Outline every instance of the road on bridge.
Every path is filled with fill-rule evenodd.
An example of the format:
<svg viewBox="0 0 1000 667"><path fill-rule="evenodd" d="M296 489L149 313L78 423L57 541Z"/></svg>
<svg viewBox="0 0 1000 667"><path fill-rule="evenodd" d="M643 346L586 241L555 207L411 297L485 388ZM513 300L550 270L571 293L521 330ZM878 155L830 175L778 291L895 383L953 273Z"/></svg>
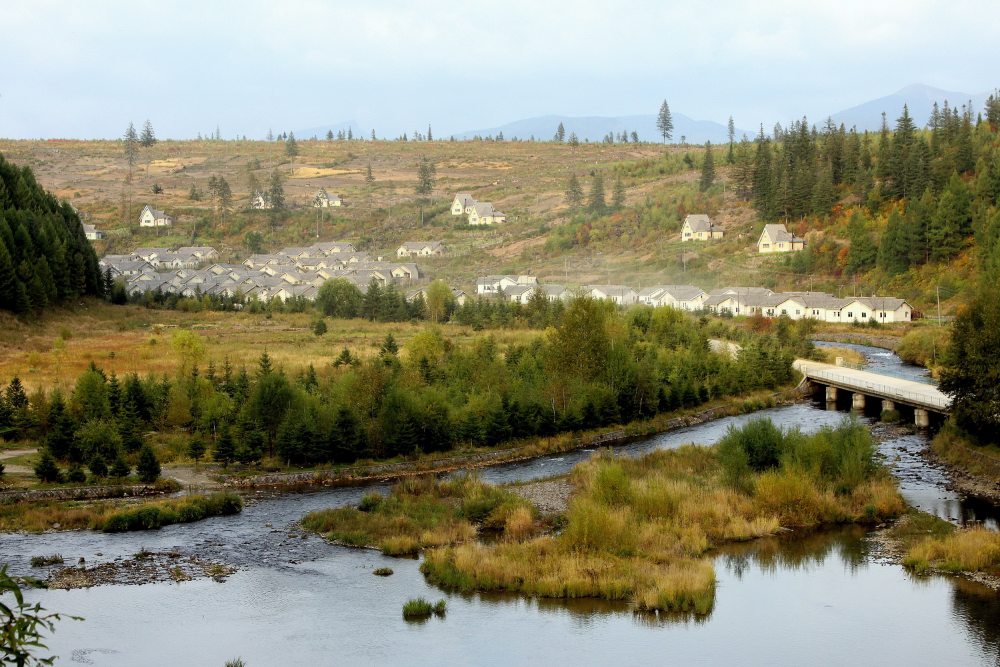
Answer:
<svg viewBox="0 0 1000 667"><path fill-rule="evenodd" d="M793 362L793 367L809 379L845 390L882 398L913 406L947 414L950 410L951 398L933 385L871 372L806 360L800 359Z"/></svg>

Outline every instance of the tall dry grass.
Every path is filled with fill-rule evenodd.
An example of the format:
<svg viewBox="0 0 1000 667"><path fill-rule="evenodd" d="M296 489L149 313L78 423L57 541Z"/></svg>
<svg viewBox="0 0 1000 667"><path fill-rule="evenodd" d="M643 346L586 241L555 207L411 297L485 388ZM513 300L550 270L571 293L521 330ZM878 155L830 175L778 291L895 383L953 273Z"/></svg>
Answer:
<svg viewBox="0 0 1000 667"><path fill-rule="evenodd" d="M369 546L378 548L388 555L414 555L422 549L462 543L474 539L479 528L502 531L509 529L508 535L525 537L536 532L535 515L525 500L506 490L482 482L473 476L463 476L447 481L439 481L431 476L406 478L395 485L388 495L367 494L358 508L337 508L313 512L304 517L302 524L306 529L319 533L331 540L353 546Z"/></svg>
<svg viewBox="0 0 1000 667"><path fill-rule="evenodd" d="M1000 575L1000 534L980 527L958 530L947 536L927 538L911 548L904 559L903 564L921 574L931 570L941 570L951 572L986 572Z"/></svg>

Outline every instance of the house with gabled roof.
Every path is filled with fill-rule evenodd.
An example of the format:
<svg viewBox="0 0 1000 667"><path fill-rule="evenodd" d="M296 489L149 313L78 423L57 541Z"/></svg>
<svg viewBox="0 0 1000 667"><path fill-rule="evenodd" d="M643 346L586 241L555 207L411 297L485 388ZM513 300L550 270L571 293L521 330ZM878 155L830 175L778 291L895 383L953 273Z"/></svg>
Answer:
<svg viewBox="0 0 1000 667"><path fill-rule="evenodd" d="M431 241L427 242L403 242L397 249L396 253L398 258L409 257L420 257L441 256L446 253L446 248L442 242L438 241Z"/></svg>
<svg viewBox="0 0 1000 667"><path fill-rule="evenodd" d="M630 287L622 285L591 285L584 288L585 294L591 298L601 300L607 300L619 305L629 305L637 303L637 293Z"/></svg>
<svg viewBox="0 0 1000 667"><path fill-rule="evenodd" d="M761 254L792 252L800 251L804 249L805 245L805 240L787 231L785 224L766 224L757 243L758 251Z"/></svg>
<svg viewBox="0 0 1000 667"><path fill-rule="evenodd" d="M468 193L462 192L457 194L456 194L452 204L451 211L453 216L467 215L471 213L472 207L476 204L476 200Z"/></svg>
<svg viewBox="0 0 1000 667"><path fill-rule="evenodd" d="M498 224L505 222L506 218L505 214L495 209L491 203L487 202L478 202L473 205L468 217L468 224L476 226Z"/></svg>
<svg viewBox="0 0 1000 667"><path fill-rule="evenodd" d="M537 286L537 291L546 297L550 301L566 301L572 298L572 292L562 285L554 284L541 284Z"/></svg>
<svg viewBox="0 0 1000 667"><path fill-rule="evenodd" d="M176 252L181 253L189 253L197 257L203 261L213 261L219 258L219 252L213 247L203 246L186 246L178 248Z"/></svg>
<svg viewBox="0 0 1000 667"><path fill-rule="evenodd" d="M173 217L160 210L155 209L147 203L139 214L139 227L168 227L172 225L174 220Z"/></svg>
<svg viewBox="0 0 1000 667"><path fill-rule="evenodd" d="M310 246L310 250L318 250L324 255L328 255L336 253L353 253L356 249L352 242L332 241L330 242L322 242L316 243Z"/></svg>
<svg viewBox="0 0 1000 667"><path fill-rule="evenodd" d="M85 236L88 240L101 240L105 238L104 232L99 230L93 225L85 223L82 223L83 228Z"/></svg>
<svg viewBox="0 0 1000 667"><path fill-rule="evenodd" d="M703 241L723 238L724 233L721 227L712 222L709 216L705 214L689 214L685 218L682 224L681 237L681 242L692 241Z"/></svg>
<svg viewBox="0 0 1000 667"><path fill-rule="evenodd" d="M321 188L314 196L313 201L313 207L320 208L337 207L341 207L343 203L342 199L339 194L329 195L325 189Z"/></svg>

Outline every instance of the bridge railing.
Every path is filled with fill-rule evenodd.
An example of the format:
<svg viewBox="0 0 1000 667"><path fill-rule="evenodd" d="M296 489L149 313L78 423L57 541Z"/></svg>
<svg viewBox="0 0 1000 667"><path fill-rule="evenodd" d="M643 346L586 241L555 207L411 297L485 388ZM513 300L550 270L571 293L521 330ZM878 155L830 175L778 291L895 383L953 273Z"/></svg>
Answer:
<svg viewBox="0 0 1000 667"><path fill-rule="evenodd" d="M930 392L912 392L892 386L849 377L834 372L816 369L809 369L803 374L807 377L822 380L826 380L860 392L870 392L884 396L891 399L895 398L946 411L950 408L951 399L935 388L929 386Z"/></svg>

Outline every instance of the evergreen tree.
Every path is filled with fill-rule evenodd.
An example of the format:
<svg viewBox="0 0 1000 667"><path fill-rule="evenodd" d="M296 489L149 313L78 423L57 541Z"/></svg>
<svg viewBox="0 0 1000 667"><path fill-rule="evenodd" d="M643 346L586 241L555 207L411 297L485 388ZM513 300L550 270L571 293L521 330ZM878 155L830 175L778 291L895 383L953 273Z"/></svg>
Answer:
<svg viewBox="0 0 1000 667"><path fill-rule="evenodd" d="M615 210L619 210L624 207L626 194L625 187L620 175L616 180L613 188L612 201L612 208Z"/></svg>
<svg viewBox="0 0 1000 667"><path fill-rule="evenodd" d="M601 215L606 211L607 207L604 184L603 173L599 171L594 173L591 185L591 189L588 198L587 207L590 212L596 215Z"/></svg>
<svg viewBox="0 0 1000 667"><path fill-rule="evenodd" d="M293 133L289 133L288 137L285 143L285 152L286 156L294 158L299 155L299 150L298 145Z"/></svg>
<svg viewBox="0 0 1000 667"><path fill-rule="evenodd" d="M568 183L565 198L567 205L573 210L579 209L583 202L583 192L576 174L572 174Z"/></svg>
<svg viewBox="0 0 1000 667"><path fill-rule="evenodd" d="M891 276L906 271L909 265L909 249L905 246L903 230L905 224L903 218L895 208L890 214L885 231L878 248L877 261L877 266Z"/></svg>
<svg viewBox="0 0 1000 667"><path fill-rule="evenodd" d="M813 188L811 210L814 215L820 216L824 216L829 214L832 207L836 201L836 193L834 188L832 168L828 163L820 172Z"/></svg>
<svg viewBox="0 0 1000 667"><path fill-rule="evenodd" d="M731 165L735 163L735 126L733 116L730 114L727 125L728 139L727 163Z"/></svg>
<svg viewBox="0 0 1000 667"><path fill-rule="evenodd" d="M566 132L564 126L562 122L560 122L555 133L554 137L554 141L561 143L565 140Z"/></svg>
<svg viewBox="0 0 1000 667"><path fill-rule="evenodd" d="M674 125L672 120L672 116L667 101L663 100L657 118L657 128L661 135L665 144L672 137Z"/></svg>
<svg viewBox="0 0 1000 667"><path fill-rule="evenodd" d="M40 457L34 468L34 473L39 480L44 483L58 483L62 482L62 475L53 456L47 449L43 449Z"/></svg>
<svg viewBox="0 0 1000 667"><path fill-rule="evenodd" d="M417 171L418 181L415 190L418 195L429 196L433 191L436 169L434 164L424 156L418 165L418 173Z"/></svg>
<svg viewBox="0 0 1000 667"><path fill-rule="evenodd" d="M275 169L271 172L267 196L268 194L268 201L274 210L282 210L285 206L285 196L282 177L279 170Z"/></svg>
<svg viewBox="0 0 1000 667"><path fill-rule="evenodd" d="M326 134L326 139L327 141L331 141L334 139L334 135L332 130L328 130Z"/></svg>
<svg viewBox="0 0 1000 667"><path fill-rule="evenodd" d="M96 478L102 479L108 476L109 470L106 461L100 454L96 454L88 463L88 467L92 475Z"/></svg>
<svg viewBox="0 0 1000 667"><path fill-rule="evenodd" d="M188 456L197 463L205 454L206 450L206 446L204 440L197 436L195 436L189 441L187 451Z"/></svg>
<svg viewBox="0 0 1000 667"><path fill-rule="evenodd" d="M233 461L235 457L235 445L229 427L224 425L220 428L213 452L213 457L215 461L222 463L224 467Z"/></svg>
<svg viewBox="0 0 1000 667"><path fill-rule="evenodd" d="M143 445L140 450L136 470L139 480L145 484L152 484L161 476L161 466L155 454L149 445Z"/></svg>
<svg viewBox="0 0 1000 667"><path fill-rule="evenodd" d="M153 146L157 141L151 122L147 119L145 122L139 139L142 146L147 148Z"/></svg>
<svg viewBox="0 0 1000 667"><path fill-rule="evenodd" d="M76 437L76 424L72 417L67 410L60 392L55 392L50 403L47 421L48 427L45 439L46 451L62 461L68 458L70 451L74 448Z"/></svg>
<svg viewBox="0 0 1000 667"><path fill-rule="evenodd" d="M110 469L109 473L111 477L121 479L128 477L131 473L131 469L120 452L116 457Z"/></svg>
<svg viewBox="0 0 1000 667"><path fill-rule="evenodd" d="M864 226L864 222L859 214L855 213L852 217L849 227L849 236L851 244L848 252L846 269L848 273L853 275L865 272L874 267L878 258L879 250Z"/></svg>
<svg viewBox="0 0 1000 667"><path fill-rule="evenodd" d="M931 259L937 261L949 260L962 249L966 238L971 232L971 197L967 186L958 175L954 174L945 190L939 198L934 212L930 217L927 232L928 245Z"/></svg>
<svg viewBox="0 0 1000 667"><path fill-rule="evenodd" d="M130 122L123 138L124 156L129 168L129 179L131 179L131 173L132 169L138 160L138 152L139 140L134 125Z"/></svg>
<svg viewBox="0 0 1000 667"><path fill-rule="evenodd" d="M976 295L966 308L960 310L952 329L951 344L948 349L940 379L940 389L952 397L952 418L957 426L981 443L997 443L1000 432L1000 369L995 360L996 349L1000 349L1000 286L995 275L988 275L983 279Z"/></svg>
<svg viewBox="0 0 1000 667"><path fill-rule="evenodd" d="M713 153L710 141L705 143L705 155L702 164L701 176L699 183L699 188L701 192L707 191L711 186L715 179L715 173Z"/></svg>

